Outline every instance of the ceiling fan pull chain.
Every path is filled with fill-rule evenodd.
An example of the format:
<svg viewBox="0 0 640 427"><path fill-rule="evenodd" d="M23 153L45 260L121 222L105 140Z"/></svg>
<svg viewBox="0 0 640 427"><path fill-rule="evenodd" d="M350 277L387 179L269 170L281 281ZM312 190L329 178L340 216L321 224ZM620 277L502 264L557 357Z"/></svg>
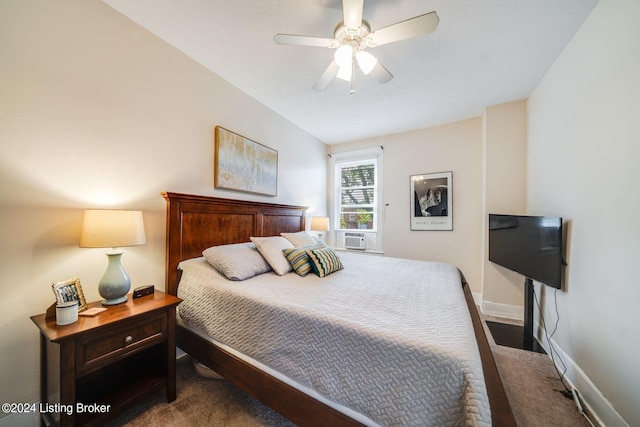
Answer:
<svg viewBox="0 0 640 427"><path fill-rule="evenodd" d="M352 75L351 74L350 84L351 88L350 89L350 93L351 95L355 94L355 89L354 85L355 77L355 56L356 55L352 56L352 65L351 69Z"/></svg>

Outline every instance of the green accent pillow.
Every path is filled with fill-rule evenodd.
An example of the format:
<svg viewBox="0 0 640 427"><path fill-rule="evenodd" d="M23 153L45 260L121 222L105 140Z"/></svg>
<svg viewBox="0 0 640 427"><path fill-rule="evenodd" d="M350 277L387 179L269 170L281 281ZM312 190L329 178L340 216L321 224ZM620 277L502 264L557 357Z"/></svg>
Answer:
<svg viewBox="0 0 640 427"><path fill-rule="evenodd" d="M287 259L296 273L303 277L312 271L311 263L309 257L305 250L318 249L326 246L322 243L319 244L302 247L286 249L283 250L283 254Z"/></svg>
<svg viewBox="0 0 640 427"><path fill-rule="evenodd" d="M325 248L311 249L307 249L306 252L309 257L313 271L320 277L324 277L327 275L340 270L344 268L343 265L335 252L330 247L323 247Z"/></svg>

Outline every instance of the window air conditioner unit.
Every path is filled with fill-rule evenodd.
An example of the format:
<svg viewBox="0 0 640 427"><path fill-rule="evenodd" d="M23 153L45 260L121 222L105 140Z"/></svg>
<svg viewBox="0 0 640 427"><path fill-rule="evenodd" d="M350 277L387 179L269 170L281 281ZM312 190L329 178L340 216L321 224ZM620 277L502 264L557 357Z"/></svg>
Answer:
<svg viewBox="0 0 640 427"><path fill-rule="evenodd" d="M365 234L363 233L346 232L344 236L345 236L345 248L349 249L353 249L364 250L365 248Z"/></svg>

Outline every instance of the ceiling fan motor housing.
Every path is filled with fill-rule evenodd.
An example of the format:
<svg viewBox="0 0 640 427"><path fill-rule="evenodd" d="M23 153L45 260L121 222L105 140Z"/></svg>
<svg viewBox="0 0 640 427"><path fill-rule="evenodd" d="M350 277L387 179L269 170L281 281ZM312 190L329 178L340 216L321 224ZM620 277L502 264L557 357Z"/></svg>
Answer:
<svg viewBox="0 0 640 427"><path fill-rule="evenodd" d="M371 32L369 24L363 19L360 27L356 29L348 29L342 21L334 30L334 38L331 48L337 48L349 44L354 47L354 51L364 50L366 48L372 46L369 36Z"/></svg>

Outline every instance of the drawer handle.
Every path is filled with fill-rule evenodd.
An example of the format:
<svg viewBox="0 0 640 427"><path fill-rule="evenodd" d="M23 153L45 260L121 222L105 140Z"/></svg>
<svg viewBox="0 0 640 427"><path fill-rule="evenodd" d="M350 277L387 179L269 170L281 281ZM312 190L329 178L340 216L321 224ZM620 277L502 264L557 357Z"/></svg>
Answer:
<svg viewBox="0 0 640 427"><path fill-rule="evenodd" d="M130 336L126 336L124 340L125 342L125 344L129 344L133 341L133 337L129 335Z"/></svg>

